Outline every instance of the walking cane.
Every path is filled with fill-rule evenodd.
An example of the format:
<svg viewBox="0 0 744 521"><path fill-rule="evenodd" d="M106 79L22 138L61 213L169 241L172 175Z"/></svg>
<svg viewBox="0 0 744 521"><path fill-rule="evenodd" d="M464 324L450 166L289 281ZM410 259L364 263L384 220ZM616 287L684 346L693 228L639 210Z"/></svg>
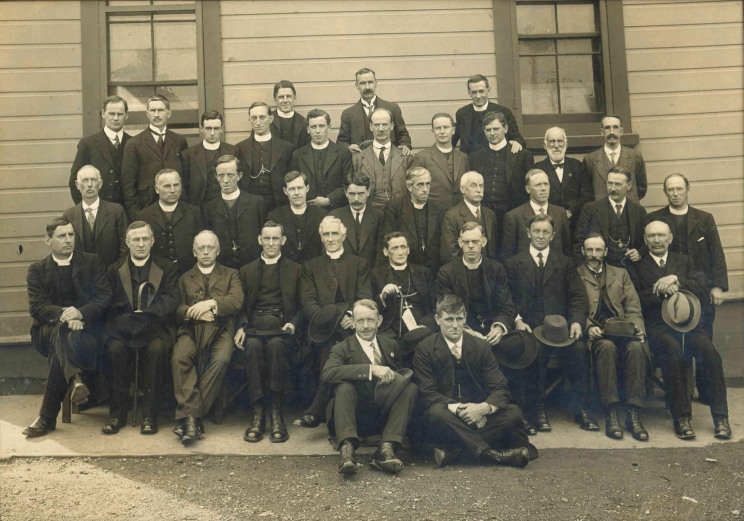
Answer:
<svg viewBox="0 0 744 521"><path fill-rule="evenodd" d="M132 427L136 427L137 421L138 382L139 364L139 354L140 348L135 348L135 362L133 404L132 423ZM154 289L154 286L148 281L141 283L138 289L137 305L137 311L142 311L142 294L147 287Z"/></svg>

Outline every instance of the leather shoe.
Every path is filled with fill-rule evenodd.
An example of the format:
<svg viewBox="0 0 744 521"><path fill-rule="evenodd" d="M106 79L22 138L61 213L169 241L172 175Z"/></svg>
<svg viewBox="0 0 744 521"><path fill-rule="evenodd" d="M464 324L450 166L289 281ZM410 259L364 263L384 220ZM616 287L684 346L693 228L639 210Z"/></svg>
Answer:
<svg viewBox="0 0 744 521"><path fill-rule="evenodd" d="M718 416L718 415L713 418L715 431L714 436L719 439L723 439L727 440L732 438L732 431L729 422L728 418L725 416Z"/></svg>
<svg viewBox="0 0 744 521"><path fill-rule="evenodd" d="M272 402L270 414L271 429L270 440L273 443L282 443L287 441L289 437L287 429L284 421L281 403L276 402Z"/></svg>
<svg viewBox="0 0 744 521"><path fill-rule="evenodd" d="M632 433L633 438L639 441L648 441L649 437L648 433L641 422L638 409L630 405L626 419L626 429Z"/></svg>
<svg viewBox="0 0 744 521"><path fill-rule="evenodd" d="M120 431L120 429L126 426L126 417L110 417L105 423L102 428L102 432L107 435L116 434Z"/></svg>
<svg viewBox="0 0 744 521"><path fill-rule="evenodd" d="M599 427L596 421L591 413L587 409L581 408L575 415L575 421L579 424L581 429L588 431L599 431Z"/></svg>
<svg viewBox="0 0 744 521"><path fill-rule="evenodd" d="M395 454L394 446L392 442L381 442L377 450L373 455L370 461L370 465L375 468L389 474L397 474L402 470L404 466L402 462Z"/></svg>
<svg viewBox="0 0 744 521"><path fill-rule="evenodd" d="M460 450L453 448L434 448L434 457L436 464L437 468L442 468L455 462L460 454Z"/></svg>
<svg viewBox="0 0 744 521"><path fill-rule="evenodd" d="M176 424L173 429L173 433L177 435L180 438L182 438L184 434L185 418L181 418L177 420L176 419Z"/></svg>
<svg viewBox="0 0 744 521"><path fill-rule="evenodd" d="M341 445L339 450L341 455L341 461L338 472L343 475L349 476L355 474L357 470L357 464L355 458L355 448L353 442L349 440L344 440Z"/></svg>
<svg viewBox="0 0 744 521"><path fill-rule="evenodd" d="M686 440L694 439L696 436L694 431L691 426L691 420L690 416L681 416L678 418L674 418L673 422L676 435L681 439Z"/></svg>
<svg viewBox="0 0 744 521"><path fill-rule="evenodd" d="M22 434L30 438L39 437L43 436L55 430L56 428L56 420L48 418L40 415L32 424L23 430Z"/></svg>
<svg viewBox="0 0 744 521"><path fill-rule="evenodd" d="M314 428L320 425L322 421L320 417L313 414L304 414L300 419L296 420L295 424L303 427L310 428Z"/></svg>
<svg viewBox="0 0 744 521"><path fill-rule="evenodd" d="M537 435L537 431L533 425L523 416L521 420L521 426L524 431L530 436L534 436Z"/></svg>
<svg viewBox="0 0 744 521"><path fill-rule="evenodd" d="M546 413L545 406L543 402L539 402L536 407L536 417L535 426L537 431L542 432L549 432L552 430Z"/></svg>
<svg viewBox="0 0 744 521"><path fill-rule="evenodd" d="M69 384L72 390L71 391L70 400L72 404L79 405L87 402L90 391L83 381L81 375L78 373L71 377Z"/></svg>
<svg viewBox="0 0 744 521"><path fill-rule="evenodd" d="M502 466L510 466L520 468L526 467L529 462L529 453L527 448L521 447L520 448L501 450L487 449L480 453L481 459L489 463Z"/></svg>
<svg viewBox="0 0 744 521"><path fill-rule="evenodd" d="M263 405L257 403L253 409L253 416L252 425L244 432L244 440L253 443L262 440L265 428L265 418Z"/></svg>
<svg viewBox="0 0 744 521"><path fill-rule="evenodd" d="M605 432L606 436L612 439L619 440L623 438L623 431L619 421L617 407L616 403L607 407L605 422L606 427Z"/></svg>
<svg viewBox="0 0 744 521"><path fill-rule="evenodd" d="M141 423L140 433L144 435L152 435L158 433L158 428L157 419L154 417L149 417L145 416L147 417L143 417L142 424Z"/></svg>
<svg viewBox="0 0 744 521"><path fill-rule="evenodd" d="M183 426L183 435L181 439L182 444L186 446L190 445L197 440L201 438L197 425L196 417L190 416L184 419Z"/></svg>

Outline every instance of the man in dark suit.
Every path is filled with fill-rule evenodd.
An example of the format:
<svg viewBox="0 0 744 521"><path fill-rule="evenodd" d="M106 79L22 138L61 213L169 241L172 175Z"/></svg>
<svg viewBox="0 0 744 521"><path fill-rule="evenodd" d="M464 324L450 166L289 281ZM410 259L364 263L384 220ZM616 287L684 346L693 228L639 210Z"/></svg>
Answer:
<svg viewBox="0 0 744 521"><path fill-rule="evenodd" d="M584 205L594 200L594 190L591 176L582 161L566 156L566 152L568 144L565 131L559 127L551 127L546 131L544 139L544 147L548 155L545 159L535 164L534 168L544 171L548 176L550 184L550 193L549 202L565 209L573 230Z"/></svg>
<svg viewBox="0 0 744 521"><path fill-rule="evenodd" d="M353 167L351 154L343 144L335 143L329 139L329 132L331 119L327 112L320 109L314 109L308 112L307 130L312 142L293 152L291 163L291 170L298 170L306 175L310 189L308 196L308 204L320 207L327 211L343 206L346 202L343 190L343 184L345 176L353 171Z"/></svg>
<svg viewBox="0 0 744 521"><path fill-rule="evenodd" d="M354 173L346 176L344 183L344 191L349 204L333 211L329 214L340 219L348 231L344 244L344 249L353 255L363 258L367 261L367 265L371 268L377 263L379 244L381 237L380 232L382 227L383 215L382 210L367 204L370 193L370 178L362 173Z"/></svg>
<svg viewBox="0 0 744 521"><path fill-rule="evenodd" d="M148 99L146 113L150 124L145 130L128 141L124 149L121 174L121 182L125 209L130 220L135 220L139 211L157 200L154 178L157 173L164 169L171 169L181 172L181 153L188 148L186 139L181 135L167 129L167 124L171 115L169 99L157 93Z"/></svg>
<svg viewBox="0 0 744 521"><path fill-rule="evenodd" d="M307 196L310 189L307 183L307 176L302 172L294 170L287 173L284 180L285 185L284 190L290 204L273 209L268 215L268 220L276 222L283 227L285 242L282 248L282 254L293 261L300 264L321 254L323 250L318 229L320 223L327 214L321 207L307 204Z"/></svg>
<svg viewBox="0 0 744 521"><path fill-rule="evenodd" d="M45 243L51 250L51 255L29 266L27 278L29 309L33 322L30 333L33 347L49 360L49 371L39 417L22 432L26 437L41 437L56 429L56 419L67 390L71 388L71 402L78 405L87 401L89 391L82 379L83 371L95 369L96 364L99 327L98 321L104 317L112 297L111 290L106 280L105 269L98 256L83 252L74 252L75 234L72 224L64 218L54 218L46 227Z"/></svg>
<svg viewBox="0 0 744 521"><path fill-rule="evenodd" d="M323 308L337 304L345 304L350 307L358 300L373 298L370 282L368 265L365 260L346 251L343 247L347 231L343 223L336 217L328 215L322 220L318 230L325 250L323 254L304 263L300 285L300 297L303 310L310 319ZM353 327L352 317L347 313L340 322L334 333L328 341L311 345L313 351L308 358L308 363L318 370L322 369L333 344L351 334ZM301 420L302 426L315 427L321 422L327 400L327 388L321 384L315 394L315 398Z"/></svg>
<svg viewBox="0 0 744 521"><path fill-rule="evenodd" d="M202 135L202 142L195 145L184 151L181 158L182 162L182 171L183 189L186 201L200 208L206 203L214 199L219 199L221 190L215 176L215 165L218 158L226 154L235 155L236 147L221 140L224 129L224 117L219 111L209 111L201 115L199 128Z"/></svg>
<svg viewBox="0 0 744 521"><path fill-rule="evenodd" d="M126 213L120 204L104 200L99 197L99 191L102 181L99 171L93 165L86 165L78 171L76 185L83 198L81 202L63 212L63 217L72 223L75 231L75 250L84 252L98 254L105 267L111 264L127 253L125 238L127 223Z"/></svg>
<svg viewBox="0 0 744 521"><path fill-rule="evenodd" d="M250 402L253 408L252 424L244 432L244 441L257 442L262 439L265 429L265 408L270 405L271 434L270 441L276 443L286 442L289 437L283 417L283 404L285 398L292 388L289 360L289 356L297 350L303 324L304 314L299 306L299 283L302 266L281 255L286 239L282 225L268 220L262 228L259 240L263 250L260 258L242 267L239 273L245 293L244 314L242 322L235 334L235 344L244 351L246 363L246 378Z"/></svg>
<svg viewBox="0 0 744 521"><path fill-rule="evenodd" d="M585 342L581 339L583 326L587 321L588 304L585 290L571 259L549 246L554 233L552 216L539 214L530 218L528 225L530 244L529 250L511 257L506 263L510 288L518 314L515 321L515 329L531 332L537 327L544 324L545 316L560 315L570 327L569 339L574 343L561 348L551 347L538 340L538 359L523 370L508 370L507 376L513 389L517 387L524 401L518 404L525 411L534 412L535 427L525 419L525 428L531 433L551 430L543 402L545 395L545 375L549 356L557 357L570 382L576 398L576 420L584 430L598 430L598 426L588 410L590 367L589 353Z"/></svg>
<svg viewBox="0 0 744 521"><path fill-rule="evenodd" d="M237 158L229 154L218 159L215 169L217 179L221 188L221 197L206 204L203 209L205 227L215 232L222 246L218 261L226 266L236 269L259 257L261 250L257 238L260 234L262 224L266 219L264 200L260 197L243 191L239 188L239 182L242 177Z"/></svg>
<svg viewBox="0 0 744 521"><path fill-rule="evenodd" d="M386 101L376 96L376 89L377 85L375 72L367 68L362 68L355 73L356 80L355 85L361 96L359 101L342 112L338 139L338 143L347 146L352 153L358 153L371 144L373 137L373 132L370 127L370 115L376 108L384 108L392 114L393 129L391 135L392 144L400 149L404 156L412 155L411 139L398 104Z"/></svg>
<svg viewBox="0 0 744 521"><path fill-rule="evenodd" d="M138 219L148 223L153 231L155 239L153 247L153 253L170 261L175 264L180 274L187 272L195 263L193 252L193 239L196 234L203 229L201 212L198 207L179 200L182 192L181 178L176 170L164 169L154 177L155 190L158 195L159 200L139 212Z"/></svg>
<svg viewBox="0 0 744 521"><path fill-rule="evenodd" d="M631 189L628 196L633 202L637 203L644 198L647 191L647 179L644 159L639 151L621 145L621 137L623 133L622 123L619 117L609 114L602 118L600 130L605 142L603 147L585 155L583 161L586 168L592 178L595 199L599 200L608 196L607 188L608 174L613 167L623 167L631 173Z"/></svg>
<svg viewBox="0 0 744 521"><path fill-rule="evenodd" d="M216 261L220 248L217 236L209 230L205 230L194 236L193 251L197 261L196 265L179 278L181 301L175 312L175 318L179 327L171 361L173 377L174 392L177 403L174 432L178 435L183 445L190 445L202 437L204 430L202 421L219 395L233 350L234 316L240 312L243 301L243 290L237 271L220 265Z"/></svg>
<svg viewBox="0 0 744 521"><path fill-rule="evenodd" d="M661 310L665 299L683 290L690 292L702 302L710 295L703 275L690 257L669 251L673 238L670 226L664 221L651 221L645 227L643 237L649 250L633 268L633 281L640 297L650 343L656 362L661 368L667 400L673 420L676 435L682 439L691 439L696 436L691 424L692 413L688 369L692 356L701 361L701 380L704 384L702 394L707 400L713 418L715 438L730 439L732 434L728 418L727 396L721 357L700 323L693 328L686 331L674 328L665 321ZM685 307L677 301L673 308ZM687 295L679 295L688 301Z"/></svg>
<svg viewBox="0 0 744 521"><path fill-rule="evenodd" d="M507 139L512 148L512 153L516 153L526 145L519 131L516 119L509 108L489 101L488 97L490 90L488 79L482 75L478 74L468 78L467 83L468 93L473 102L460 108L456 114L456 130L452 139L452 145L460 144L460 150L467 155L476 150L488 146L488 141L484 133L482 124L483 118L487 113L496 112L503 114L508 128Z"/></svg>
<svg viewBox="0 0 744 521"><path fill-rule="evenodd" d="M506 271L501 264L482 255L488 239L484 238L482 225L475 222L467 222L461 229L458 241L463 253L461 258L457 258L441 267L437 275L437 297L450 294L457 295L465 302L468 320L467 325L487 340L490 345L498 343L503 335L513 328L515 312L508 284Z"/></svg>
<svg viewBox="0 0 744 521"><path fill-rule="evenodd" d="M469 168L481 174L484 179L484 192L482 204L495 212L497 219L497 225L499 230L503 229L503 218L506 212L516 207L527 199L523 186L524 176L534 163L532 155L527 149L520 149L516 154L508 144L506 138L508 127L506 117L501 113L487 113L483 119L483 131L488 141L487 146L480 148L468 155Z"/></svg>
<svg viewBox="0 0 744 521"><path fill-rule="evenodd" d="M254 102L249 109L249 115L252 127L252 133L250 137L236 144L236 156L239 160L239 169L244 174L240 182L240 188L245 192L259 196L263 199L267 212L278 206L286 204L286 198L282 190L284 175L290 170L289 166L294 148L293 144L272 135L270 125L274 118L271 108L265 102Z"/></svg>
<svg viewBox="0 0 744 521"><path fill-rule="evenodd" d="M83 166L92 165L101 173L102 183L100 194L102 199L120 204L124 203L121 181L121 173L124 147L131 136L123 131L128 115L128 107L126 99L117 96L109 96L103 100L101 112L104 126L102 130L80 140L77 147L77 153L72 165L69 183L72 199L77 204L81 202L82 196L76 185L77 173Z"/></svg>
<svg viewBox="0 0 744 521"><path fill-rule="evenodd" d="M376 386L394 385L394 379L402 377L396 373L397 366L397 342L376 333L382 321L375 301L362 299L354 303L352 314L355 334L333 346L322 372L322 383L335 386L334 397L330 400L327 410L329 433L338 439L341 458L339 473L349 475L356 473L355 451L359 444L359 435L367 435L381 432L380 444L370 461L370 465L389 474L398 474L403 468L403 464L395 453L402 442L417 399L418 389L413 383L406 383L389 405L377 399Z"/></svg>
<svg viewBox="0 0 744 521"><path fill-rule="evenodd" d="M501 371L489 345L480 338L464 333L467 313L462 299L454 295L442 295L437 300L436 317L441 333L429 336L418 345L414 357L414 379L420 390L429 439L436 444L434 455L438 468L452 462L463 447L477 460L496 465L525 467L529 462L531 452L533 459L537 457L537 449L529 443L521 424L522 413L518 406L512 403L507 381Z"/></svg>
<svg viewBox="0 0 744 521"><path fill-rule="evenodd" d="M453 146L452 141L455 125L454 120L450 114L444 113L438 113L433 116L431 124L435 141L434 145L415 154L411 162L411 167L423 167L431 174L431 189L428 200L444 208L451 208L462 200L459 188L461 176L469 169L467 155Z"/></svg>
<svg viewBox="0 0 744 521"><path fill-rule="evenodd" d="M481 204L484 191L483 176L475 171L465 172L461 179L460 187L464 200L456 206L446 211L442 219L441 230L440 262L444 264L453 260L459 256L460 252L458 242L461 229L466 222L475 222L482 225L487 242L486 249L486 256L495 260L498 256L498 247L497 240L501 230L497 226L497 221L495 213Z"/></svg>
<svg viewBox="0 0 744 521"><path fill-rule="evenodd" d="M549 196L551 189L548 175L543 171L533 167L525 176L525 189L529 196L529 201L507 212L504 218L503 235L500 252L502 259L506 259L514 255L529 250L530 243L527 233L527 222L533 215L540 214L550 215L554 220L555 234L550 245L567 256L571 256L571 234L566 212L562 207L549 203Z"/></svg>
<svg viewBox="0 0 744 521"><path fill-rule="evenodd" d="M163 389L164 373L171 354L175 331L173 325L173 313L181 301L177 268L168 260L150 254L155 238L149 225L143 221L135 221L128 226L126 239L130 254L108 268L108 280L114 296L106 324L107 340L105 346L111 365L111 396L109 417L102 429L103 434L115 434L126 425L128 406L128 393L133 375L133 363L135 347L140 349L140 360L139 386L143 393L141 434L150 435L158 432L157 418ZM136 332L142 341L142 347L133 345L135 331L128 325L135 321L138 325L146 321L146 325Z"/></svg>
<svg viewBox="0 0 744 521"><path fill-rule="evenodd" d="M406 173L406 194L393 200L385 206L381 236L396 231L403 233L407 240L411 263L425 266L434 272L439 268L440 262L441 232L442 207L431 202L430 196L432 185L432 177L428 170L422 167L410 167Z"/></svg>
<svg viewBox="0 0 744 521"><path fill-rule="evenodd" d="M600 233L609 240L606 262L614 266L626 268L639 261L644 250L643 227L647 212L641 205L632 201L628 195L631 188L631 176L629 171L623 167L613 167L607 175L607 188L608 196L600 200L594 201L585 205L579 218L574 233L574 250L577 260L580 259L580 246L584 237L591 233Z"/></svg>
<svg viewBox="0 0 744 521"><path fill-rule="evenodd" d="M310 137L306 130L306 118L295 111L294 106L296 99L296 90L292 82L285 80L281 80L273 86L273 95L276 105L275 117L270 126L270 130L273 135L282 140L291 143L295 149L302 147L310 142Z"/></svg>
<svg viewBox="0 0 744 521"><path fill-rule="evenodd" d="M709 294L707 298L701 299L702 307L702 329L712 338L715 316L715 307L723 303L723 293L728 291L728 281L726 260L714 216L709 213L689 205L689 181L684 175L676 173L668 175L664 182L664 191L669 202L667 206L649 214L648 219L665 221L671 227L674 239L670 247L671 251L689 256L706 278Z"/></svg>

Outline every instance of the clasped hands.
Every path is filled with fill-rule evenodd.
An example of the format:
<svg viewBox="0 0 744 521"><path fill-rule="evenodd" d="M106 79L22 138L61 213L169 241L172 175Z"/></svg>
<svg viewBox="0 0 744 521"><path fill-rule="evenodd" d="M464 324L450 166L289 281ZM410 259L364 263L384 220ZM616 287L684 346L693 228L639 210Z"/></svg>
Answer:
<svg viewBox="0 0 744 521"><path fill-rule="evenodd" d="M186 311L186 318L190 320L199 320L209 322L214 322L217 309L217 304L215 300L209 300L201 301L189 307Z"/></svg>
<svg viewBox="0 0 744 521"><path fill-rule="evenodd" d="M69 330L82 330L84 327L84 323L82 313L76 308L71 306L69 307L63 308L63 310L58 321L67 323Z"/></svg>
<svg viewBox="0 0 744 521"><path fill-rule="evenodd" d="M657 280L652 289L653 293L663 298L667 297L679 291L680 289L679 280L677 276L672 274L673 275L668 275Z"/></svg>
<svg viewBox="0 0 744 521"><path fill-rule="evenodd" d="M236 347L241 350L244 350L244 343L246 336L244 328L238 328L234 336L234 342ZM282 325L282 330L289 333L294 334L295 332L295 325L290 322L286 322L283 327Z"/></svg>
<svg viewBox="0 0 744 521"><path fill-rule="evenodd" d="M487 416L491 411L491 406L485 402L480 403L451 404L447 407L454 414L464 422L472 427L479 429L485 426L487 422Z"/></svg>

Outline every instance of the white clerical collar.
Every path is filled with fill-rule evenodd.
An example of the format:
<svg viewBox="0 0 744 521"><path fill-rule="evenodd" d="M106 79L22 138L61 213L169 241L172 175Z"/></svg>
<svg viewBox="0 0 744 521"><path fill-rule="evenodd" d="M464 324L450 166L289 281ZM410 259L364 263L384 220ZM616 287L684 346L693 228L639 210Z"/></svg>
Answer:
<svg viewBox="0 0 744 521"><path fill-rule="evenodd" d="M621 151L621 144L618 144L617 148L614 150L610 149L607 145L604 145L604 150L605 154L609 157L612 154L616 154L615 157L616 163Z"/></svg>
<svg viewBox="0 0 744 521"><path fill-rule="evenodd" d="M360 98L360 100L363 106L368 107L370 107L375 106L377 97L376 98L376 94L370 101L371 102L367 102L362 98Z"/></svg>
<svg viewBox="0 0 744 521"><path fill-rule="evenodd" d="M380 143L375 140L373 143L374 144L374 148L381 149L390 149L391 147L391 141L386 142L388 143L382 144Z"/></svg>
<svg viewBox="0 0 744 521"><path fill-rule="evenodd" d="M221 144L219 141L216 143L209 143L205 140L203 140L202 144L205 149L208 150L212 151L217 150L219 149Z"/></svg>
<svg viewBox="0 0 744 521"><path fill-rule="evenodd" d="M425 208L426 202L422 203L418 203L414 202L411 198L411 202L414 208L418 210L421 210Z"/></svg>
<svg viewBox="0 0 744 521"><path fill-rule="evenodd" d="M313 149L317 150L321 150L325 149L329 146L330 140L326 140L323 144L319 145L318 145L313 142L311 142L311 145Z"/></svg>
<svg viewBox="0 0 744 521"><path fill-rule="evenodd" d="M100 197L97 197L95 201L91 204L87 204L83 199L82 203L82 207L85 212L89 207L94 213L98 210L100 203Z"/></svg>
<svg viewBox="0 0 744 521"><path fill-rule="evenodd" d="M293 109L290 113L285 113L277 109L276 114L277 116L286 119L290 119L294 117L295 112Z"/></svg>
<svg viewBox="0 0 744 521"><path fill-rule="evenodd" d="M211 266L206 268L201 266L197 264L197 267L202 274L207 275L211 274L215 268L216 264L214 264Z"/></svg>
<svg viewBox="0 0 744 521"><path fill-rule="evenodd" d="M113 143L118 136L119 143L121 144L123 137L124 132L121 130L117 132L114 131L105 126L104 126L103 130L106 135L112 143Z"/></svg>
<svg viewBox="0 0 744 521"><path fill-rule="evenodd" d="M236 200L240 195L240 190L238 187L235 191L229 194L225 194L224 192L221 193L222 199L226 201Z"/></svg>
<svg viewBox="0 0 744 521"><path fill-rule="evenodd" d="M156 127L151 124L149 126L150 131L155 134L159 135L163 135L163 137L164 137L167 130L167 127L163 128L163 130L162 131Z"/></svg>
<svg viewBox="0 0 744 521"><path fill-rule="evenodd" d="M342 248L336 252L326 252L326 254L330 259L334 260L338 260L342 256L344 252L344 248Z"/></svg>
<svg viewBox="0 0 744 521"><path fill-rule="evenodd" d="M489 143L489 148L495 151L497 151L501 150L506 147L508 143L506 139L502 139L499 143L494 145Z"/></svg>
<svg viewBox="0 0 744 521"><path fill-rule="evenodd" d="M623 201L617 202L608 197L609 201L611 205L612 209L616 211L616 206L619 204L621 207L621 212L624 211L625 206L627 201L627 197L622 200Z"/></svg>
<svg viewBox="0 0 744 521"><path fill-rule="evenodd" d="M290 203L290 209L294 215L304 215L307 209L307 203L305 203L305 204L301 209L297 209L293 206Z"/></svg>
<svg viewBox="0 0 744 521"><path fill-rule="evenodd" d="M483 258L482 255L481 256L477 263L470 263L466 261L464 257L462 259L463 263L467 269L474 270L474 269L478 269L482 263Z"/></svg>
<svg viewBox="0 0 744 521"><path fill-rule="evenodd" d="M684 209L676 209L669 205L669 210L671 214L676 215L685 215L687 214L689 209L689 205L685 205Z"/></svg>
<svg viewBox="0 0 744 521"><path fill-rule="evenodd" d="M174 212L178 204L178 202L175 203L171 205L167 205L162 202L163 201L158 201L158 203L161 209L165 212Z"/></svg>
<svg viewBox="0 0 744 521"><path fill-rule="evenodd" d="M488 102L481 107L476 106L474 102L473 104L473 107L475 112L483 112L487 110L490 102Z"/></svg>
<svg viewBox="0 0 744 521"><path fill-rule="evenodd" d="M480 210L481 206L480 205L476 206L471 203L465 199L463 199L464 202L469 209L473 215L476 215L476 210Z"/></svg>
<svg viewBox="0 0 744 521"><path fill-rule="evenodd" d="M445 148L441 147L437 142L436 146L438 150L444 154L451 153L453 149L452 145L447 148Z"/></svg>
<svg viewBox="0 0 744 521"><path fill-rule="evenodd" d="M262 135L258 135L254 133L254 137L255 141L260 142L266 142L270 140L271 140L272 136L270 132L266 133L268 134Z"/></svg>
<svg viewBox="0 0 744 521"><path fill-rule="evenodd" d="M462 348L463 340L462 335L458 341L453 343L443 335L443 337L450 351L457 351L461 352Z"/></svg>
<svg viewBox="0 0 744 521"><path fill-rule="evenodd" d="M52 258L57 265L60 266L67 266L71 265L71 261L73 257L74 253L74 250L67 259L61 259L57 258L52 252Z"/></svg>
<svg viewBox="0 0 744 521"><path fill-rule="evenodd" d="M266 265L273 265L278 263L281 257L281 253L279 253L276 257L272 258L266 258L263 252L261 254L261 258Z"/></svg>
<svg viewBox="0 0 744 521"><path fill-rule="evenodd" d="M399 266L394 264L390 263L390 267L395 271L403 271L407 269L407 263L404 264Z"/></svg>
<svg viewBox="0 0 744 521"><path fill-rule="evenodd" d="M536 214L540 213L540 209L543 209L543 213L547 214L548 204L547 202L542 205L539 205L536 203L531 199L530 198L529 203L530 205Z"/></svg>
<svg viewBox="0 0 744 521"><path fill-rule="evenodd" d="M134 259L130 254L130 259L133 264L137 267L142 267L150 260L150 256L148 253L148 256L144 259Z"/></svg>
<svg viewBox="0 0 744 521"><path fill-rule="evenodd" d="M544 262L545 264L549 255L549 251L550 247L549 246L542 250L537 250L534 246L530 245L529 250L530 254L535 261L535 262L539 264L538 257L538 253L542 253L543 264Z"/></svg>
<svg viewBox="0 0 744 521"><path fill-rule="evenodd" d="M650 252L649 253L652 258L656 263L658 265L660 265L660 263L663 259L664 264L666 265L668 254L668 249L667 252L661 257L658 256Z"/></svg>

